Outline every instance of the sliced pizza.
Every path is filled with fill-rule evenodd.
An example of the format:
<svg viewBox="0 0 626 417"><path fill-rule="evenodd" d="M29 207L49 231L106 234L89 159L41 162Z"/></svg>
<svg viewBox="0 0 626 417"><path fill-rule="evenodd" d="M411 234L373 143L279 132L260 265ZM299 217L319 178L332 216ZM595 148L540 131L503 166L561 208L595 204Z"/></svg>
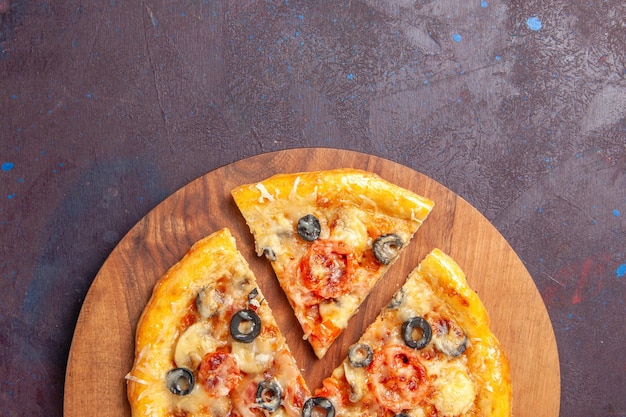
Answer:
<svg viewBox="0 0 626 417"><path fill-rule="evenodd" d="M234 239L228 229L223 229L194 244L185 256L158 281L137 326L134 366L127 376L127 392L133 416L226 416L259 417L271 414L278 416L300 416L303 404L310 395L303 378L247 263L238 251Z"/></svg>
<svg viewBox="0 0 626 417"><path fill-rule="evenodd" d="M318 358L322 358L375 285L399 256L432 209L434 203L428 199L389 182L370 172L352 169L331 170L277 175L257 183L242 185L231 192L254 237L257 254L268 258L303 330L304 338L308 340Z"/></svg>
<svg viewBox="0 0 626 417"><path fill-rule="evenodd" d="M490 330L488 314L475 292L468 286L464 274L454 260L435 248L409 276L406 282L357 342L349 348L348 356L305 404L303 417L310 417L313 410L321 411L328 417L335 414L346 417L382 416L425 417L479 416L506 417L511 415L511 385L508 361L497 339Z"/></svg>

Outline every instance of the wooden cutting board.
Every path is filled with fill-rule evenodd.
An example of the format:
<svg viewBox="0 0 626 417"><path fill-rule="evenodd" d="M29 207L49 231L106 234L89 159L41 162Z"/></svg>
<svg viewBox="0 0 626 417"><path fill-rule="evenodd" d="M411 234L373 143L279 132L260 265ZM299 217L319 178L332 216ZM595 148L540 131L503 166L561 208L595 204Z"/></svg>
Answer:
<svg viewBox="0 0 626 417"><path fill-rule="evenodd" d="M493 331L501 342L510 360L513 385L513 412L515 416L558 417L560 402L560 375L558 353L551 322L536 286L520 260L498 231L476 210L460 197L435 181L409 168L375 156L344 150L314 148L281 151L257 156L230 164L204 175L171 195L133 227L112 252L97 275L87 295L78 320L69 356L65 384L64 417L106 416L130 416L124 377L131 368L134 354L134 334L138 319L151 294L154 283L168 268L179 260L194 242L223 227L230 228L238 243L239 249L249 262L310 387L315 389L344 357L350 344L356 341L410 272L428 252L437 247L450 254L465 272L469 283L482 299L491 317ZM335 343L323 360L316 359L301 331L267 261L255 255L253 238L230 195L230 189L242 184L259 181L277 173L319 170L341 167L352 167L371 171L392 182L432 199L435 203L435 208L402 255L350 322L349 327Z"/></svg>

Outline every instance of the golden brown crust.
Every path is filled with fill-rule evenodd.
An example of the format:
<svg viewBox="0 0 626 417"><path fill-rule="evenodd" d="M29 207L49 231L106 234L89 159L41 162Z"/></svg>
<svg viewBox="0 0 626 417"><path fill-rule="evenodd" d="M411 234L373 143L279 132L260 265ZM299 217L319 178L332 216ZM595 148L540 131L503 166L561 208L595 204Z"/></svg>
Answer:
<svg viewBox="0 0 626 417"><path fill-rule="evenodd" d="M392 301L369 327L355 346L367 346L371 351L372 362L365 367L357 367L348 356L342 363L314 394L330 398L343 417L355 417L363 415L391 416L401 411L411 417L433 415L442 417L463 416L482 416L507 417L511 415L511 381L508 361L497 339L490 330L488 314L475 292L469 287L459 266L447 255L435 248L409 276L405 284ZM403 324L418 316L428 322L433 332L432 339L424 346L409 346L403 334ZM381 388L393 387L388 393L393 402L380 395ZM443 330L456 334L447 345ZM408 380L412 381L414 389L406 389ZM393 365L394 358L404 359Z"/></svg>
<svg viewBox="0 0 626 417"><path fill-rule="evenodd" d="M299 416L301 404L309 394L295 362L247 263L237 250L234 239L228 229L223 229L195 243L185 256L156 283L153 293L142 314L137 328L135 359L132 369L127 376L127 393L133 416L215 416L229 413L233 416L254 415L253 410L258 407L255 396L256 392L250 390L270 375L285 388L281 410L285 415ZM260 333L252 342L234 342L230 332L230 320L242 309L253 310L260 319ZM171 369L188 368L195 377L195 385L188 395L175 395L167 385L166 376Z"/></svg>
<svg viewBox="0 0 626 417"><path fill-rule="evenodd" d="M352 168L276 175L258 183L242 185L231 192L255 239L257 254L268 254L279 281L291 304L307 339L318 357L322 357L335 339L347 325L348 321L371 290L398 256L384 264L377 260L373 252L373 242L382 235L394 234L400 238L403 250L433 207L432 201L389 182L370 172ZM322 225L319 239L312 242L302 239L296 231L299 218L308 214L314 215ZM323 270L335 268L336 282L329 283L322 275L327 272L328 277L334 272Z"/></svg>

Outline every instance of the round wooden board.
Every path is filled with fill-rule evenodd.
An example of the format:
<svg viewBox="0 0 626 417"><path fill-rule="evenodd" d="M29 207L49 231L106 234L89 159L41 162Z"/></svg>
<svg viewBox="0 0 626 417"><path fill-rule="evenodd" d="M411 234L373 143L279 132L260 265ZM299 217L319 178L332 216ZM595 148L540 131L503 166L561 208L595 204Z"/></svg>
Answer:
<svg viewBox="0 0 626 417"><path fill-rule="evenodd" d="M157 279L172 265L178 261L195 241L223 227L230 228L238 243L238 248L249 262L310 387L315 389L346 355L348 346L358 338L410 272L429 251L437 247L451 255L465 272L469 283L482 299L491 317L492 329L501 342L510 360L513 385L513 416L558 417L560 402L560 373L557 347L550 320L538 290L523 264L502 236L479 212L457 195L433 180L409 168L375 156L345 150L314 148L290 150L260 155L233 163L208 173L179 190L161 203L132 228L112 252L97 275L87 295L78 320L69 356L65 384L64 417L106 416L130 416L124 377L132 366L136 324ZM349 327L335 343L323 360L316 359L307 343L302 340L302 332L268 262L254 254L254 241L244 220L230 196L230 190L238 185L259 181L277 173L320 170L341 167L352 167L371 171L392 182L432 199L436 206L410 244L350 322Z"/></svg>

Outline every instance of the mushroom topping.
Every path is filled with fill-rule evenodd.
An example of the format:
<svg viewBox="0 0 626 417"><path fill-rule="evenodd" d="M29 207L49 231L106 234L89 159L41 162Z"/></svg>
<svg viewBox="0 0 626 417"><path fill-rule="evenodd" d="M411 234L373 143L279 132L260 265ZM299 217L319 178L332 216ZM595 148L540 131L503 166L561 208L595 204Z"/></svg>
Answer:
<svg viewBox="0 0 626 417"><path fill-rule="evenodd" d="M192 390L195 384L195 380L193 374L189 369L185 368L174 368L167 373L166 380L167 385L170 391L175 394L181 396L188 395Z"/></svg>
<svg viewBox="0 0 626 417"><path fill-rule="evenodd" d="M335 409L332 403L329 399L322 397L312 397L307 400L304 404L302 411L302 417L313 417L313 410L317 408L324 412L324 417L335 417Z"/></svg>
<svg viewBox="0 0 626 417"><path fill-rule="evenodd" d="M256 393L256 402L263 408L267 410L272 412L277 410L281 404L282 398L282 389L278 382L274 380L265 380L260 382L259 382Z"/></svg>
<svg viewBox="0 0 626 417"><path fill-rule="evenodd" d="M433 343L437 350L449 356L454 357L460 356L466 349L468 340L463 330L457 325L449 320L442 319L436 322L433 327Z"/></svg>
<svg viewBox="0 0 626 417"><path fill-rule="evenodd" d="M348 354L348 358L351 365L358 368L367 366L371 363L373 355L373 351L369 345L362 343L352 345L349 349Z"/></svg>
<svg viewBox="0 0 626 417"><path fill-rule="evenodd" d="M319 238L321 231L321 226L319 221L313 214L308 214L303 217L299 219L297 226L297 231L301 238L307 241L311 242L316 240Z"/></svg>
<svg viewBox="0 0 626 417"><path fill-rule="evenodd" d="M244 343L250 343L260 334L261 328L261 320L257 313L248 309L243 309L234 314L230 323L230 331L231 335L236 341Z"/></svg>
<svg viewBox="0 0 626 417"><path fill-rule="evenodd" d="M220 305L224 303L224 294L212 286L210 286L201 289L198 293L196 300L196 306L201 318L204 319L214 316L219 312Z"/></svg>
<svg viewBox="0 0 626 417"><path fill-rule="evenodd" d="M402 324L402 336L407 346L417 350L426 347L432 338L432 330L428 322L423 317L413 317Z"/></svg>
<svg viewBox="0 0 626 417"><path fill-rule="evenodd" d="M396 234L383 234L376 239L373 244L373 248L374 254L377 260L383 265L387 265L398 255L403 243L402 239Z"/></svg>

